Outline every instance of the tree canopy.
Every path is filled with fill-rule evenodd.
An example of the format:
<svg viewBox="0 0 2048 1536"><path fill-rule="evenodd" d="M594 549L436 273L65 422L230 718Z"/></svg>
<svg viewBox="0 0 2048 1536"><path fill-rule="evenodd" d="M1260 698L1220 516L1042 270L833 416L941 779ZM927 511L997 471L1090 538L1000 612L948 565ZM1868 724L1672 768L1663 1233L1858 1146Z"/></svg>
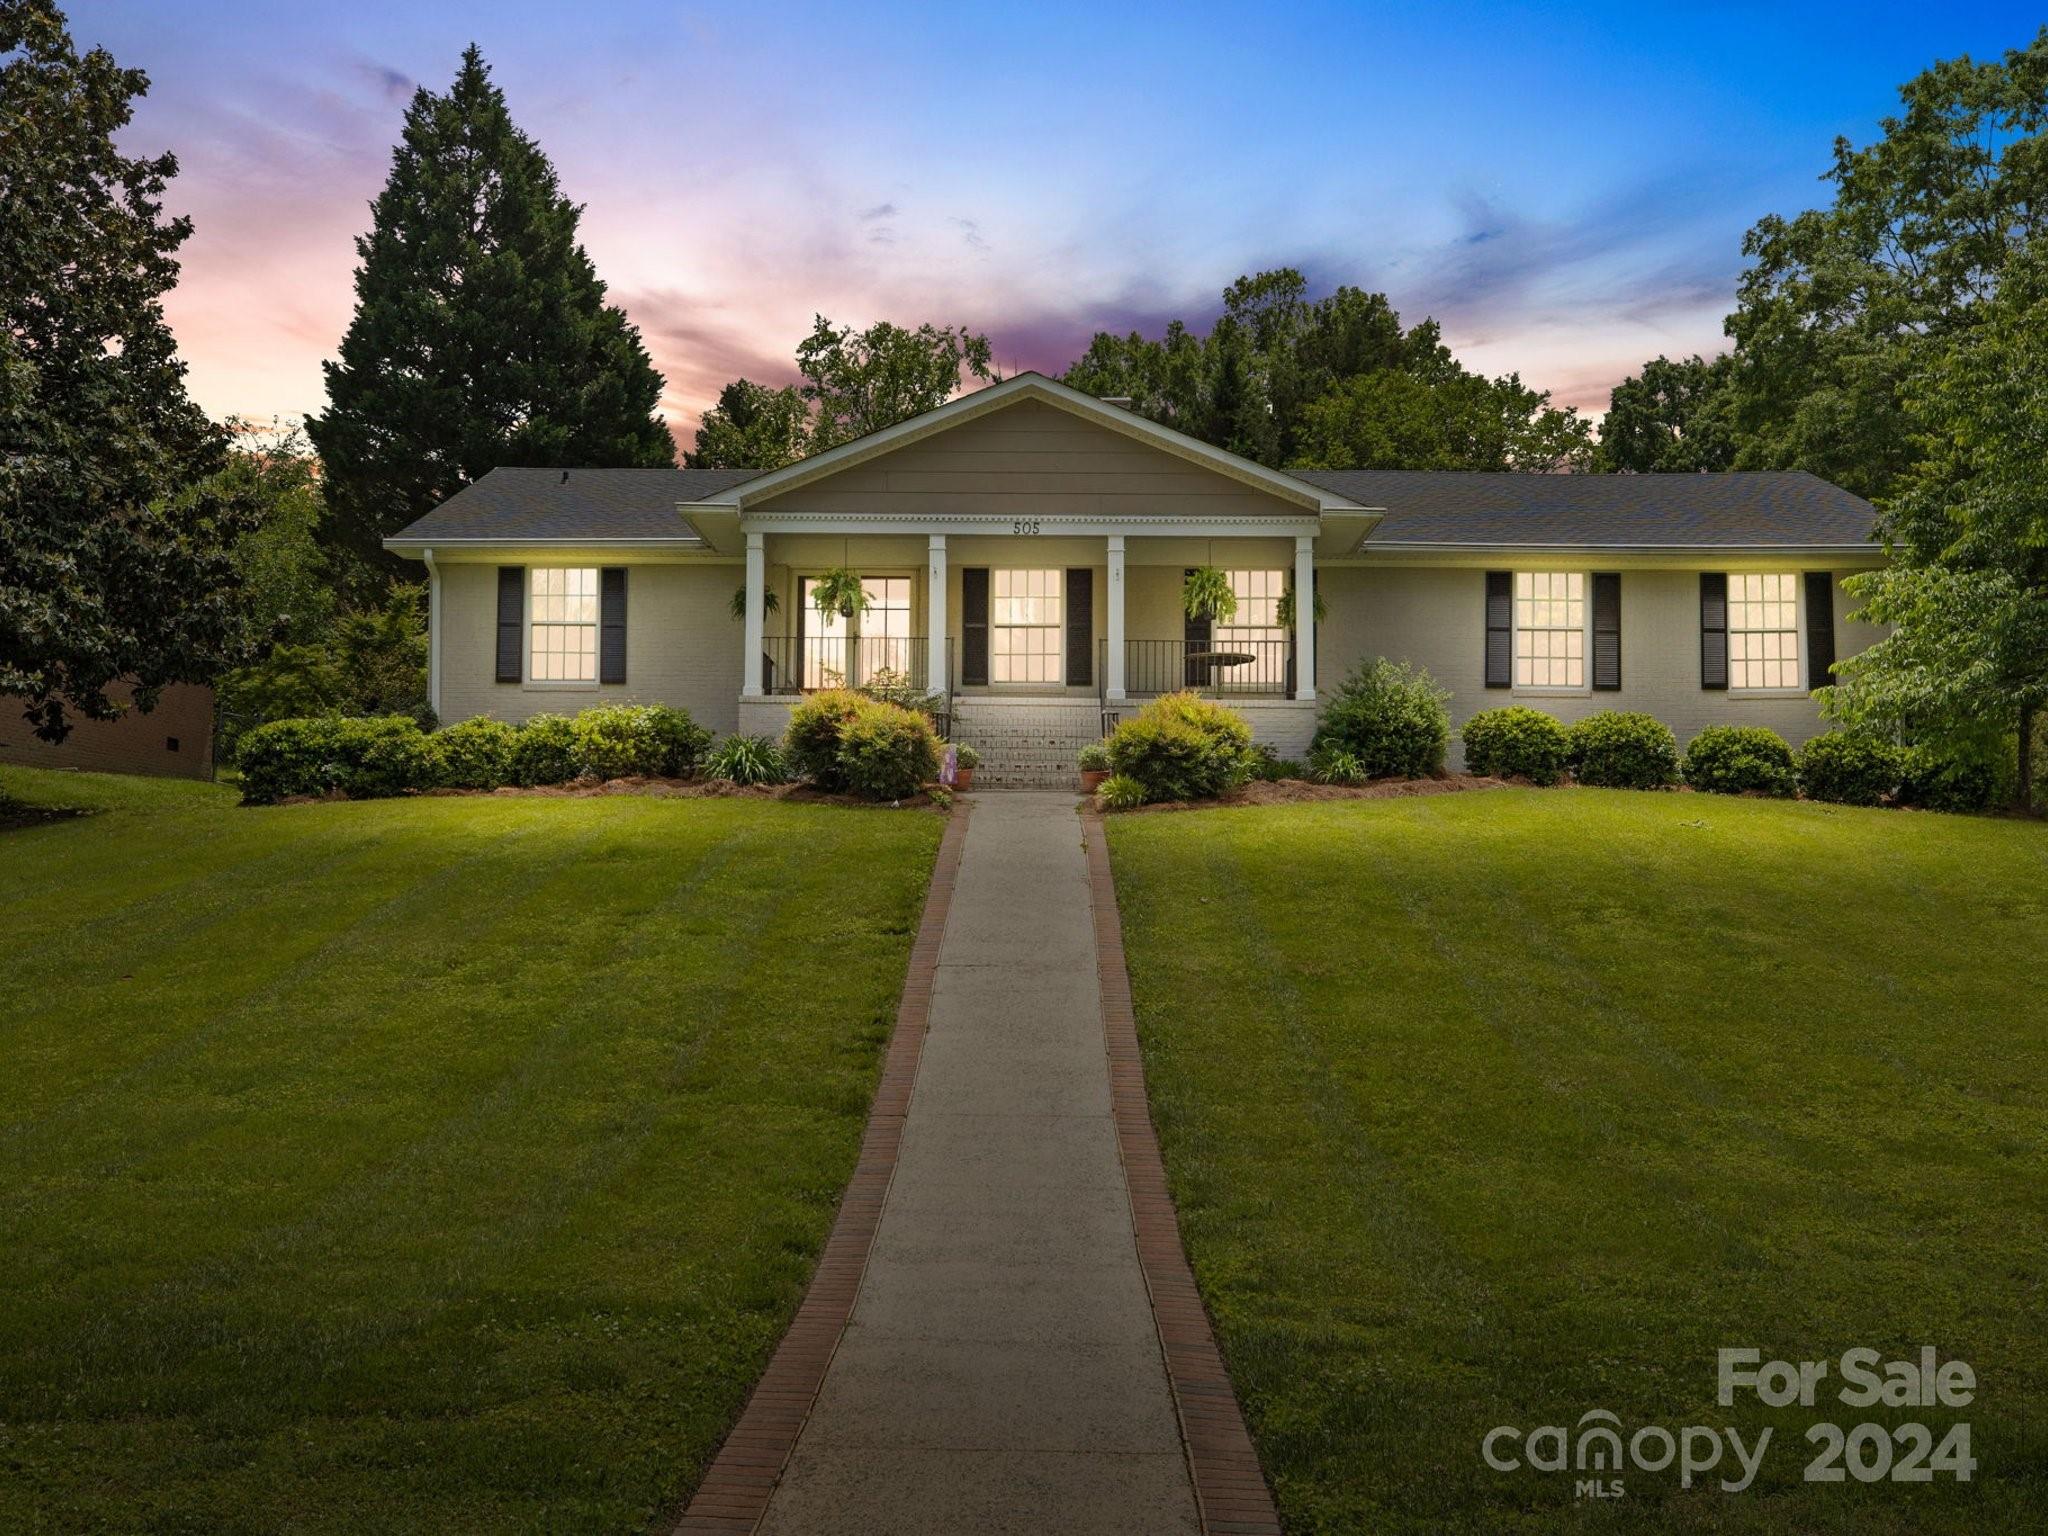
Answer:
<svg viewBox="0 0 2048 1536"><path fill-rule="evenodd" d="M79 56L56 8L45 0L0 0L0 366L0 691L20 696L37 736L62 741L76 717L110 719L123 708L109 686L131 683L135 705L146 710L169 682L208 681L238 656L244 635L231 548L252 523L251 509L228 489L204 482L225 463L224 435L193 403L159 301L178 276L175 254L192 230L188 219L163 217L162 196L177 167L173 156L127 157L113 143L149 82L99 48Z"/></svg>
<svg viewBox="0 0 2048 1536"><path fill-rule="evenodd" d="M1223 294L1223 313L1204 337L1175 319L1158 339L1099 332L1063 381L1097 397L1129 397L1136 412L1261 463L1280 468L1436 468L1546 470L1589 467L1592 455L1591 425L1513 376L1491 380L1462 368L1445 345L1433 319L1406 330L1385 296L1345 286L1312 301L1302 273L1284 268L1237 279Z"/></svg>
<svg viewBox="0 0 2048 1536"><path fill-rule="evenodd" d="M772 469L934 409L956 395L966 379L996 380L989 337L958 328L922 324L913 330L883 321L860 331L816 315L812 332L796 348L795 363L803 383L774 390L741 378L723 388L716 406L705 414L685 463L690 467Z"/></svg>
<svg viewBox="0 0 2048 1536"><path fill-rule="evenodd" d="M665 466L674 463L674 443L655 410L663 386L635 329L613 304L577 236L580 208L564 197L547 156L515 124L477 48L470 47L446 96L419 89L407 111L388 182L372 206L372 228L357 241L356 310L336 360L325 365L329 408L307 424L323 466L326 513L321 535L347 579L365 573L372 589L400 576L404 565L381 549L381 540L497 465L582 467Z"/></svg>

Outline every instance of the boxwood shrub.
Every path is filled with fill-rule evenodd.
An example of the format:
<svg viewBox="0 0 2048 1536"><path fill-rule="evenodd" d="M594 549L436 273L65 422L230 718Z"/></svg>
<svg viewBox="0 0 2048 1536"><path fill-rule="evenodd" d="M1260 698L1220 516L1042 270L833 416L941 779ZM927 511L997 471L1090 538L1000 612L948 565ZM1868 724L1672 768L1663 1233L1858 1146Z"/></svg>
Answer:
<svg viewBox="0 0 2048 1536"><path fill-rule="evenodd" d="M1367 778L1434 776L1443 772L1450 725L1446 704L1451 695L1423 673L1381 658L1357 666L1338 688L1319 716L1311 747L1312 762L1325 763L1340 755L1350 758Z"/></svg>
<svg viewBox="0 0 2048 1536"><path fill-rule="evenodd" d="M881 701L869 701L866 707L842 724L836 758L839 776L851 791L871 799L901 799L914 794L938 777L942 747L928 717L918 711Z"/></svg>
<svg viewBox="0 0 2048 1536"><path fill-rule="evenodd" d="M1703 729L1688 746L1683 765L1685 781L1697 790L1723 794L1756 793L1785 798L1795 794L1797 780L1791 748L1776 732L1761 726L1714 725Z"/></svg>
<svg viewBox="0 0 2048 1536"><path fill-rule="evenodd" d="M1903 776L1903 753L1894 743L1859 731L1839 730L1812 736L1798 752L1796 765L1800 788L1807 797L1819 801L1862 806L1877 806L1897 791Z"/></svg>
<svg viewBox="0 0 2048 1536"><path fill-rule="evenodd" d="M575 760L578 774L604 779L638 776L686 777L693 773L711 741L711 733L696 725L685 711L662 705L607 705L584 710L573 719Z"/></svg>
<svg viewBox="0 0 2048 1536"><path fill-rule="evenodd" d="M1677 745L1673 733L1660 721L1643 713L1603 710L1580 719L1568 729L1572 771L1580 783L1602 787L1637 789L1665 788L1676 782L1678 774Z"/></svg>
<svg viewBox="0 0 2048 1536"><path fill-rule="evenodd" d="M542 713L529 717L519 728L511 751L510 768L512 782L522 786L563 783L575 778L579 772L576 730L572 719L556 714Z"/></svg>
<svg viewBox="0 0 2048 1536"><path fill-rule="evenodd" d="M1467 771L1483 775L1524 777L1540 785L1555 784L1568 766L1570 754L1569 735L1561 722L1549 714L1522 706L1509 706L1482 711L1472 716L1461 729Z"/></svg>
<svg viewBox="0 0 2048 1536"><path fill-rule="evenodd" d="M1251 727L1240 714L1190 691L1163 694L1117 726L1105 743L1112 773L1136 781L1149 801L1213 798L1241 785L1253 770Z"/></svg>
<svg viewBox="0 0 2048 1536"><path fill-rule="evenodd" d="M488 716L477 716L434 732L428 740L438 756L438 781L446 787L484 790L495 789L511 781L513 749L519 735L516 727Z"/></svg>
<svg viewBox="0 0 2048 1536"><path fill-rule="evenodd" d="M264 804L290 795L320 795L336 791L360 798L384 797L436 784L440 756L410 716L360 717L331 716L284 720L260 726L243 735L237 755L245 801Z"/></svg>

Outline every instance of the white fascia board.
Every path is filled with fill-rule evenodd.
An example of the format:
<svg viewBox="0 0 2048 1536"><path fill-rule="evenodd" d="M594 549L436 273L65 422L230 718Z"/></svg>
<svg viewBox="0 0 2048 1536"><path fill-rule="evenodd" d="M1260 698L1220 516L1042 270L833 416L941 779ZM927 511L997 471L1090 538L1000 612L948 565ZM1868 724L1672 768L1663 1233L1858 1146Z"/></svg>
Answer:
<svg viewBox="0 0 2048 1536"><path fill-rule="evenodd" d="M1022 518L996 514L928 514L899 517L865 513L763 512L742 514L741 526L746 532L902 535L949 533L1023 537L1042 536L1097 537L1117 533L1141 536L1234 537L1292 537L1317 534L1321 526L1318 516L1260 515L1229 518L1171 515L1112 515Z"/></svg>

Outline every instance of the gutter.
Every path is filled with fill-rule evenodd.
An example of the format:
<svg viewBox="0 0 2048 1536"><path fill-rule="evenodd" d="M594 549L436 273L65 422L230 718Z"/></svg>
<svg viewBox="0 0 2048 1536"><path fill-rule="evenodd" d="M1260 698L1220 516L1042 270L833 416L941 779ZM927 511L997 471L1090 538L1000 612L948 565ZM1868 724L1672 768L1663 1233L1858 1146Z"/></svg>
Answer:
<svg viewBox="0 0 2048 1536"><path fill-rule="evenodd" d="M431 548L422 548L421 555L428 571L429 613L428 703L438 722L440 714L441 644L441 577Z"/></svg>

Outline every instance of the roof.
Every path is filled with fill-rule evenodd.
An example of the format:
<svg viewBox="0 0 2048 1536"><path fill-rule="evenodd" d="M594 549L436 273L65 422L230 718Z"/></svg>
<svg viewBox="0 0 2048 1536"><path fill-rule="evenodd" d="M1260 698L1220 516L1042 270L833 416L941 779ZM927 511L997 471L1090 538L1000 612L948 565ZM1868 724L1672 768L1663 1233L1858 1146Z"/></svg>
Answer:
<svg viewBox="0 0 2048 1536"><path fill-rule="evenodd" d="M1373 471L1298 471L1299 478L1387 512L1360 544L1361 553L1405 547L1817 548L1866 545L1872 540L1878 515L1872 504L1803 470L1701 474L1552 475L1447 471Z"/></svg>
<svg viewBox="0 0 2048 1536"><path fill-rule="evenodd" d="M1445 471L1299 471L1294 477L1333 496L1387 514L1362 540L1358 552L1468 548L1769 549L1867 546L1873 538L1878 514L1868 502L1804 471L1642 475L1550 475ZM679 506L706 503L758 476L747 470L497 468L456 494L389 542L402 547L471 543L662 541L684 548L710 547Z"/></svg>
<svg viewBox="0 0 2048 1536"><path fill-rule="evenodd" d="M403 530L392 542L429 545L462 542L514 543L565 540L603 541L663 539L701 546L706 542L678 509L679 503L701 501L755 475L757 471L653 468L547 469L504 467L493 469Z"/></svg>

